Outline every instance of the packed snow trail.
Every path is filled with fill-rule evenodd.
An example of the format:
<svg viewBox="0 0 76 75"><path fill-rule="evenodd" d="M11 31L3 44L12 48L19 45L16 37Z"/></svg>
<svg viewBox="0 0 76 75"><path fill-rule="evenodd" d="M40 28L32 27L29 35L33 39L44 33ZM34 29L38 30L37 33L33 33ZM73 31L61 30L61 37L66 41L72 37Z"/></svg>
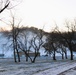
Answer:
<svg viewBox="0 0 76 75"><path fill-rule="evenodd" d="M60 66L59 65L52 68L46 69L48 70L41 71L37 73L33 74L34 75L57 75L62 72L67 70L76 66L76 62L69 62L71 63L67 63Z"/></svg>
<svg viewBox="0 0 76 75"><path fill-rule="evenodd" d="M74 67L69 69L63 72L62 72L59 74L57 75L76 75L76 66Z"/></svg>

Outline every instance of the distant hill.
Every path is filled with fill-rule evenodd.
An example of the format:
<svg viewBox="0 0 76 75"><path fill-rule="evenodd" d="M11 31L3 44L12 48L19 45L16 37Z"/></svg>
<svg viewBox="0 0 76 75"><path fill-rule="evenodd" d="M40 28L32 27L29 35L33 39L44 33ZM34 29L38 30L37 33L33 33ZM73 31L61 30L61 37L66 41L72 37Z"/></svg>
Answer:
<svg viewBox="0 0 76 75"><path fill-rule="evenodd" d="M13 53L13 50L8 48L6 48L6 44L10 45L7 43L11 43L11 40L10 42L8 41L11 36L12 34L12 30L10 31L1 31L0 34L0 43L1 41L0 46L0 54L3 53L5 54L5 57L11 57ZM29 38L33 36L33 34L37 34L42 33L42 35L46 36L43 38L46 39L46 37L49 33L46 32L40 29L33 27L23 27L21 28L15 28L15 30L18 29L20 33L24 33L23 32L28 34L28 36ZM44 53L44 52L43 48L41 52L40 50L42 56ZM10 37L9 36L10 34ZM21 37L22 37L22 36L21 35ZM23 39L22 38L22 40L23 40Z"/></svg>

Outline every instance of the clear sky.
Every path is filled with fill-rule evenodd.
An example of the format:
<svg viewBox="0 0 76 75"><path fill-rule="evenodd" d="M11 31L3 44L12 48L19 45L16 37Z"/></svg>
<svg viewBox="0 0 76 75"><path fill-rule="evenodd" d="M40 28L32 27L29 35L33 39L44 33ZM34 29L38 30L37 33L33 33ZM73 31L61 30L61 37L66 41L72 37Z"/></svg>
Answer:
<svg viewBox="0 0 76 75"><path fill-rule="evenodd" d="M68 19L72 19L76 17L76 0L23 0L23 2L14 8L13 9L13 10L16 14L18 17L22 19L25 25L38 27L39 28L43 28L44 25L44 30L48 31L52 28L50 27L54 27L54 22L56 22L57 23L59 27L63 29L64 26L63 25L65 20ZM7 15L4 13L1 14L5 14L4 17L6 15L7 17L8 13ZM6 12L8 12L7 9Z"/></svg>

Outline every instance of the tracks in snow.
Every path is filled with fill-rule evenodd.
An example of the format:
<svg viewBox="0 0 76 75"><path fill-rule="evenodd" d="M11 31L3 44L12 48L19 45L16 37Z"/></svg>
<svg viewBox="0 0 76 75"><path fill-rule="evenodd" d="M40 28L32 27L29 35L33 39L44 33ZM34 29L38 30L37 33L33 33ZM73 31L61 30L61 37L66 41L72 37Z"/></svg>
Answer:
<svg viewBox="0 0 76 75"><path fill-rule="evenodd" d="M62 72L67 70L76 66L76 62L69 61L71 62L68 62L64 64L60 64L53 67L50 67L46 69L33 74L34 75L57 75ZM48 65L47 64L47 66L48 66Z"/></svg>

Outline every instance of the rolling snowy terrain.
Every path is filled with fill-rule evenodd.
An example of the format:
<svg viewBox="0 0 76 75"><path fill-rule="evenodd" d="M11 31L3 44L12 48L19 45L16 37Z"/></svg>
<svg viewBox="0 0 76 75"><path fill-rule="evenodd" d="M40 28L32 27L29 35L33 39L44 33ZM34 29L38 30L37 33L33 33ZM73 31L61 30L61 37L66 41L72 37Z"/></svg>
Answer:
<svg viewBox="0 0 76 75"><path fill-rule="evenodd" d="M22 61L20 63L16 63L13 61L13 59L0 59L0 75L62 75L62 73L66 73L64 75L75 75L76 74L76 72L73 72L76 71L76 69L72 72L72 70L70 72L72 72L71 74L69 72L68 70L69 70L76 67L76 60L73 60L73 61L69 60L68 58L67 60L57 60L57 61L50 60L50 58L47 57L38 57L35 63L32 63L29 61L29 62L25 62L25 59L22 59ZM66 72L67 70L68 72Z"/></svg>

